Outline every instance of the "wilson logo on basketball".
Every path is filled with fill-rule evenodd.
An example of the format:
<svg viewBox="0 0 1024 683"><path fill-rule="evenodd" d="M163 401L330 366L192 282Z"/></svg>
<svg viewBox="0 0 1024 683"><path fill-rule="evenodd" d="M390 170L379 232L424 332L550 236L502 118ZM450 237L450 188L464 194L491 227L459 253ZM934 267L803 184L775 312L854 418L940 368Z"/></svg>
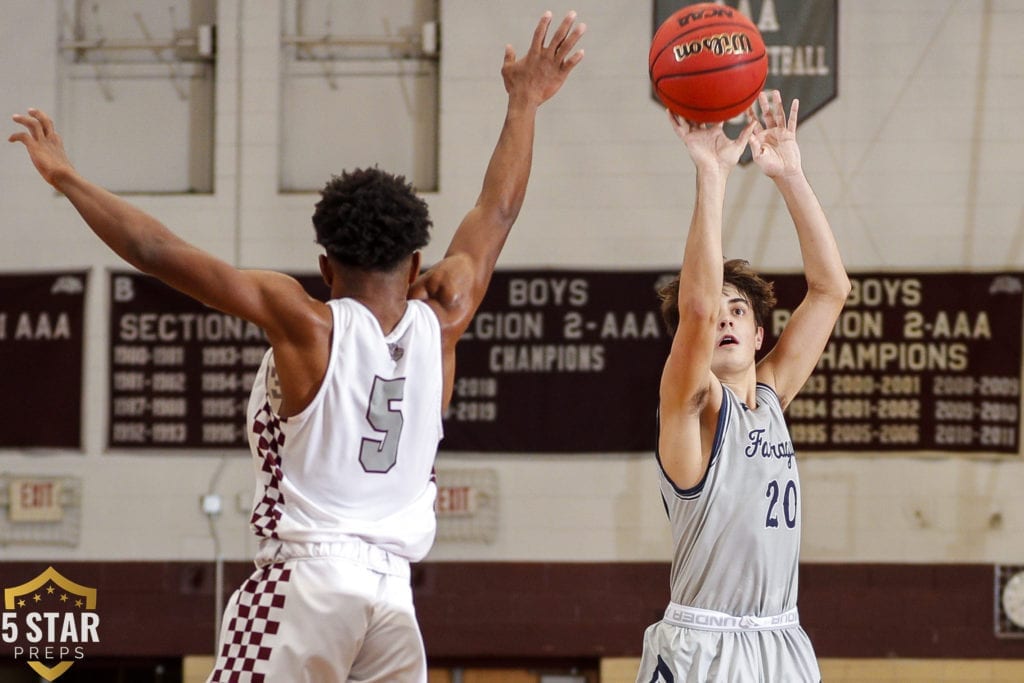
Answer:
<svg viewBox="0 0 1024 683"><path fill-rule="evenodd" d="M768 69L767 53L760 32L750 19L736 11L724 11L709 2L682 9L662 23L653 37L649 52L649 73L655 92L669 110L688 120L702 122L722 122L746 110L764 87Z"/></svg>
<svg viewBox="0 0 1024 683"><path fill-rule="evenodd" d="M718 35L706 37L699 41L693 41L673 46L673 53L677 62L706 50L716 56L749 54L753 48L750 38L745 33L736 33L728 34L724 33Z"/></svg>
<svg viewBox="0 0 1024 683"><path fill-rule="evenodd" d="M800 120L804 122L837 96L838 22L837 0L723 0L719 3L693 3L686 0L653 0L652 49L649 62L653 98L681 116L700 122L725 121L725 131L734 138L747 122L745 102L756 95L755 90L779 90L789 98L800 99ZM742 45L743 51L726 51L736 33L751 38L750 46ZM719 36L728 36L729 42L722 41L717 55L704 40ZM756 77L765 66L768 73L763 82ZM748 149L740 160L742 164L751 160ZM764 46L764 57L759 57L761 42Z"/></svg>

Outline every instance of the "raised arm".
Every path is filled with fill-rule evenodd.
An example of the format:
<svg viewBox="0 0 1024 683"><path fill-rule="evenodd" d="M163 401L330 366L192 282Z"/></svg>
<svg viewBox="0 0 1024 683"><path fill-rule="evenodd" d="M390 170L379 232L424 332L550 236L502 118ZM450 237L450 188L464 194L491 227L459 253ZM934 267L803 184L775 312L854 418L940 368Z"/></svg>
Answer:
<svg viewBox="0 0 1024 683"><path fill-rule="evenodd" d="M775 346L758 367L758 379L773 385L784 407L792 400L811 374L828 341L851 286L828 220L803 171L796 135L799 100L793 100L787 122L780 92L761 93L759 102L764 121L762 126L759 122L750 141L754 162L774 181L786 204L797 233L807 284L807 294L795 310Z"/></svg>
<svg viewBox="0 0 1024 683"><path fill-rule="evenodd" d="M735 141L725 135L722 124L704 125L685 122L669 114L675 131L684 142L696 166L696 198L685 246L678 288L678 323L663 371L660 386L660 415L659 454L664 471L678 487L689 488L699 483L707 467L714 427L722 394L721 384L711 372L723 286L722 220L727 178L746 146L753 127L749 125Z"/></svg>
<svg viewBox="0 0 1024 683"><path fill-rule="evenodd" d="M304 323L317 309L315 300L309 297L296 280L280 273L240 270L184 241L152 216L80 175L69 161L60 136L49 116L38 109L29 109L26 114L15 115L12 119L26 129L10 136L9 141L24 144L31 160L42 178L68 199L97 236L126 262L211 307L253 322L265 330L272 342L302 333Z"/></svg>
<svg viewBox="0 0 1024 683"><path fill-rule="evenodd" d="M523 203L532 164L536 112L540 105L557 93L570 73L583 57L583 50L573 51L586 28L582 23L577 24L575 11L568 13L547 41L547 35L552 19L551 13L547 11L536 26L528 53L518 60L511 45L507 46L501 72L508 97L505 121L485 174L481 192L475 205L462 220L443 259L421 276L410 289L410 297L428 300L440 318L445 349L445 403L450 396L454 372L454 345L468 326L484 295L500 252Z"/></svg>
<svg viewBox="0 0 1024 683"><path fill-rule="evenodd" d="M281 380L283 399L281 410L289 414L304 406L318 387L326 364L327 344L333 325L326 305L308 296L296 279L270 271L240 270L184 241L150 215L81 176L68 160L61 139L49 117L40 110L30 109L12 118L26 130L10 135L9 142L24 143L31 160L42 177L69 200L96 235L129 264L215 309L247 320L262 328L273 346Z"/></svg>

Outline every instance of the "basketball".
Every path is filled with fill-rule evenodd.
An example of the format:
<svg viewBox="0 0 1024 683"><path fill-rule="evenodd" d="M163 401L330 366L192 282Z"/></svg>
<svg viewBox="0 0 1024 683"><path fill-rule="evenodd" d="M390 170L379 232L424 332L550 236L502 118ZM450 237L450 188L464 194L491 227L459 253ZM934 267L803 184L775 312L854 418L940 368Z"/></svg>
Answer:
<svg viewBox="0 0 1024 683"><path fill-rule="evenodd" d="M767 53L760 31L746 16L729 7L708 2L687 6L672 14L656 31L649 51L649 74L656 94L668 109L687 120L704 123L715 123L725 121L746 110L764 87L768 69Z"/></svg>

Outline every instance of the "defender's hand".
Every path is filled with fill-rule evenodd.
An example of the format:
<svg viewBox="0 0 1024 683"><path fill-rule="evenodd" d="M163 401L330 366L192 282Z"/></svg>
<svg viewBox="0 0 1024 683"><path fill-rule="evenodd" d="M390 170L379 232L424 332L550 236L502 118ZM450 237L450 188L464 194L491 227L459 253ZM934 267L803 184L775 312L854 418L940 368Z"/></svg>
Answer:
<svg viewBox="0 0 1024 683"><path fill-rule="evenodd" d="M65 152L61 138L54 128L52 120L43 111L30 108L26 114L17 114L12 117L15 122L23 126L27 130L12 134L9 138L9 142L20 142L24 144L33 163L43 179L55 187L60 176L64 173L71 172L73 168Z"/></svg>
<svg viewBox="0 0 1024 683"><path fill-rule="evenodd" d="M511 45L506 45L503 65L501 72L506 90L510 97L524 97L526 101L536 106L551 98L561 87L570 73L583 58L584 50L572 51L586 30L586 24L575 24L576 13L571 11L566 15L545 47L545 42L552 17L551 11L545 13L535 29L530 47L526 55L517 60L515 51Z"/></svg>

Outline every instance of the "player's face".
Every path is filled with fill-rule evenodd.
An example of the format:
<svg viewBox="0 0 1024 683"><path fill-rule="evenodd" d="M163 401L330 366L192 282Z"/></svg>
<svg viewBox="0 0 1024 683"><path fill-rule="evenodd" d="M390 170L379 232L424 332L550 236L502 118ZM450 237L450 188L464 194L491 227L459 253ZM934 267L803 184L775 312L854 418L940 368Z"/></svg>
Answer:
<svg viewBox="0 0 1024 683"><path fill-rule="evenodd" d="M754 361L756 351L760 349L763 341L763 328L758 327L752 307L748 298L731 284L726 284L722 292L712 369L717 374L729 370L743 369Z"/></svg>

